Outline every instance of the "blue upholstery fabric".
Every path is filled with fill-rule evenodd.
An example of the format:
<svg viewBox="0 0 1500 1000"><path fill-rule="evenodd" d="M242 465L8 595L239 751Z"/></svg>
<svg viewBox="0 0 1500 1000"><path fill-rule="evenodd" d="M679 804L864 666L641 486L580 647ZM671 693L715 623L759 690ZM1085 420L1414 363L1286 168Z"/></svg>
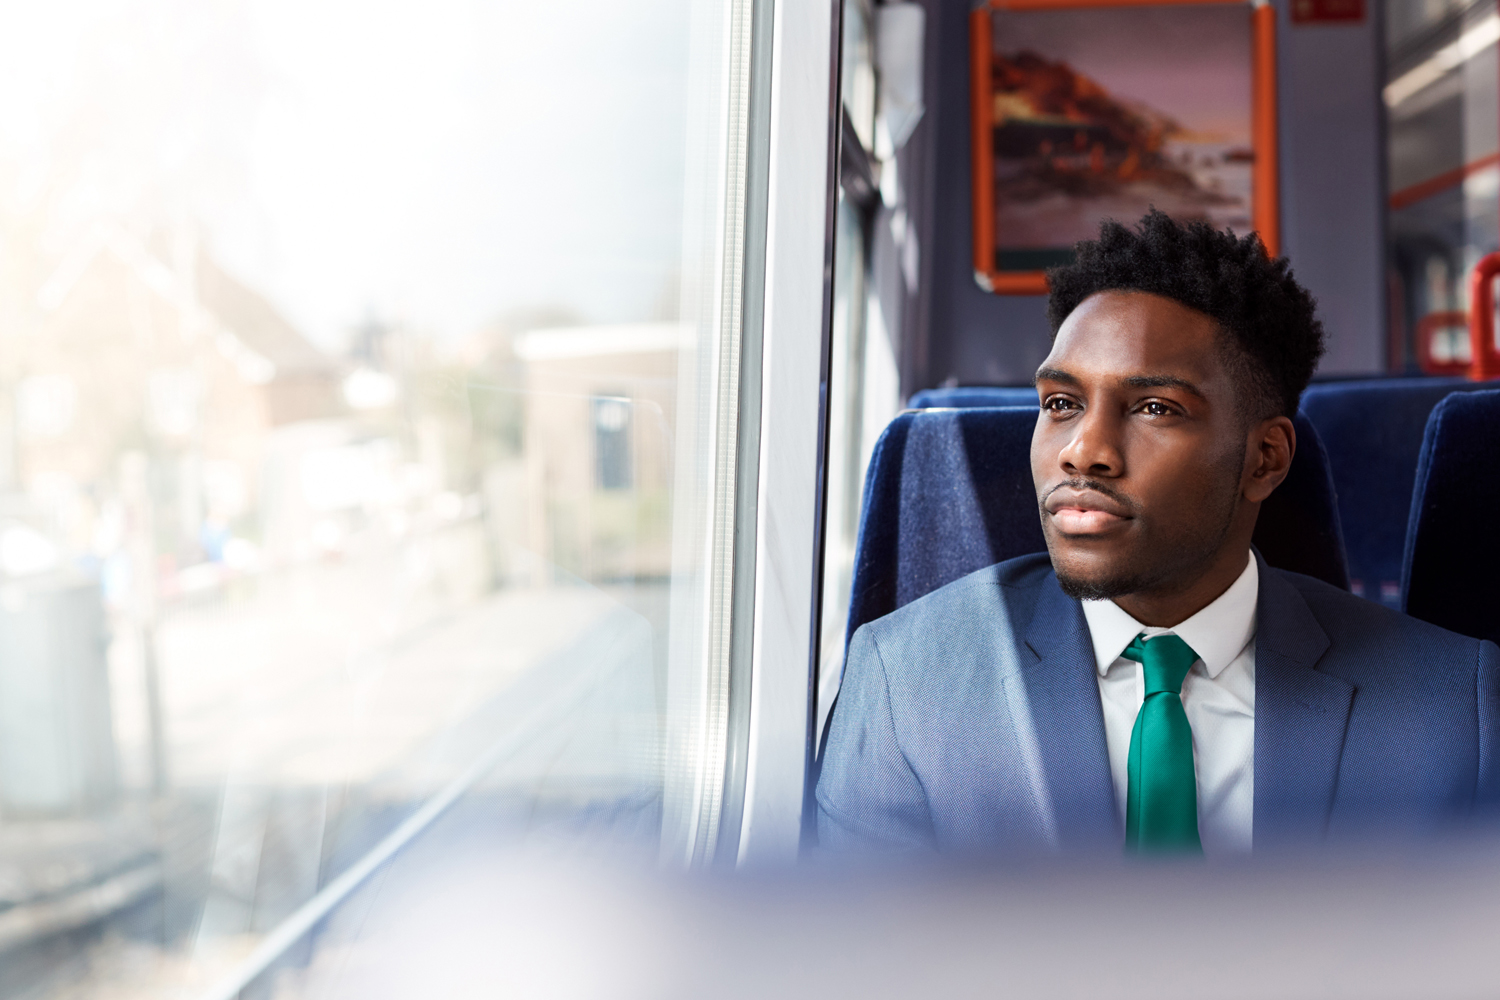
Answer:
<svg viewBox="0 0 1500 1000"><path fill-rule="evenodd" d="M1436 406L1427 424L1419 458L1409 520L1402 577L1403 610L1413 616L1472 637L1500 641L1500 530L1493 525L1495 501L1500 491L1500 389L1450 394Z"/></svg>
<svg viewBox="0 0 1500 1000"><path fill-rule="evenodd" d="M1299 412L1293 422L1298 445L1286 480L1262 504L1252 541L1271 566L1311 576L1345 590L1350 588L1340 515L1333 481L1329 469L1329 458L1317 431L1304 413Z"/></svg>
<svg viewBox="0 0 1500 1000"><path fill-rule="evenodd" d="M877 443L868 466L847 633L975 570L999 561L1045 550L1030 468L1030 443L1038 409L1034 406L909 411L896 417ZM1296 422L1299 445L1289 477L1263 506L1253 542L1270 565L1310 575L1347 590L1347 579L1338 514L1325 454L1311 425L1301 415Z"/></svg>
<svg viewBox="0 0 1500 1000"><path fill-rule="evenodd" d="M971 572L1000 561L1045 550L1030 469L1030 443L1038 412L1035 406L907 412L895 418L876 443L867 473L847 633Z"/></svg>
<svg viewBox="0 0 1500 1000"><path fill-rule="evenodd" d="M1010 387L957 387L920 390L910 398L908 405L911 409L929 408L948 408L1036 406L1038 401L1036 389L1030 386Z"/></svg>
<svg viewBox="0 0 1500 1000"><path fill-rule="evenodd" d="M1480 388L1484 385L1457 378L1429 378L1372 379L1314 384L1304 394L1302 408L1317 429L1327 450L1333 482L1337 493L1349 568L1351 591L1394 608L1400 605L1400 580L1407 521L1423 433L1433 407L1450 392Z"/></svg>

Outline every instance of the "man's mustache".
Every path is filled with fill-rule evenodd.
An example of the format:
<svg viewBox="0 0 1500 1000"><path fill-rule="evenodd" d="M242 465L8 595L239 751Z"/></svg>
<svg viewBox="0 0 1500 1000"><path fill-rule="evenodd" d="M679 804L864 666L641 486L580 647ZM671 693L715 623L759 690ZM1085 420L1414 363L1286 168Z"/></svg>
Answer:
<svg viewBox="0 0 1500 1000"><path fill-rule="evenodd" d="M1044 509L1048 498L1058 490L1066 488L1079 492L1088 491L1096 492L1114 501L1128 510L1133 515L1138 514L1143 507L1138 501L1098 480L1079 477L1058 482L1044 492L1038 499L1039 509Z"/></svg>

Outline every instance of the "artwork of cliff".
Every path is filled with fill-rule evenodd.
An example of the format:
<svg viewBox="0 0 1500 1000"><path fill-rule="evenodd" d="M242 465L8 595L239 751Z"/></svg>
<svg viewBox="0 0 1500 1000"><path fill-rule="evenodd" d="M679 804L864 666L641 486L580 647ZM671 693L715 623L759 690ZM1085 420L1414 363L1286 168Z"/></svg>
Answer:
<svg viewBox="0 0 1500 1000"><path fill-rule="evenodd" d="M997 53L992 64L993 138L997 172L997 194L1001 200L1025 202L1057 193L1078 197L1113 195L1127 185L1148 185L1177 200L1204 205L1223 204L1227 197L1200 184L1194 174L1168 155L1167 143L1185 132L1175 118L1143 105L1116 98L1103 86L1061 61L1050 61L1033 51L1023 50L1009 55Z"/></svg>

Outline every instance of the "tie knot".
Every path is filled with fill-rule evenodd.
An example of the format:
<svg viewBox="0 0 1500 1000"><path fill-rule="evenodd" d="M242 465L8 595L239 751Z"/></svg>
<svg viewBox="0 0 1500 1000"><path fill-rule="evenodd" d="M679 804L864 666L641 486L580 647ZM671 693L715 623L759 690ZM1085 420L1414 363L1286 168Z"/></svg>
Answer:
<svg viewBox="0 0 1500 1000"><path fill-rule="evenodd" d="M1145 696L1166 692L1180 695L1183 681L1198 656L1186 642L1176 635L1162 635L1147 640L1142 633L1134 639L1121 655L1142 663L1145 680Z"/></svg>

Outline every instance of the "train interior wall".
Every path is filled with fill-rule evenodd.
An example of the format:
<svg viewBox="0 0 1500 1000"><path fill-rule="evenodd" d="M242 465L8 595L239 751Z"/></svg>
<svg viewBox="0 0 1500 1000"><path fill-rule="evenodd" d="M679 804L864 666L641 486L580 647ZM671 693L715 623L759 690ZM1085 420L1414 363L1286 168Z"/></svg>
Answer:
<svg viewBox="0 0 1500 1000"><path fill-rule="evenodd" d="M1298 277L1316 295L1329 340L1320 376L1375 374L1388 369L1388 299L1385 257L1385 140L1381 98L1384 54L1381 3L1369 3L1364 21L1351 24L1292 24L1287 0L1276 0L1282 248ZM926 113L899 156L905 213L921 252L904 254L908 280L895 292L902 268L882 265L882 227L876 228L873 279L882 300L904 296L900 324L890 323L900 368L903 399L919 389L943 385L1024 384L1045 356L1050 339L1043 296L1000 296L981 290L972 277L968 25L970 0L920 0L926 14L924 77Z"/></svg>

